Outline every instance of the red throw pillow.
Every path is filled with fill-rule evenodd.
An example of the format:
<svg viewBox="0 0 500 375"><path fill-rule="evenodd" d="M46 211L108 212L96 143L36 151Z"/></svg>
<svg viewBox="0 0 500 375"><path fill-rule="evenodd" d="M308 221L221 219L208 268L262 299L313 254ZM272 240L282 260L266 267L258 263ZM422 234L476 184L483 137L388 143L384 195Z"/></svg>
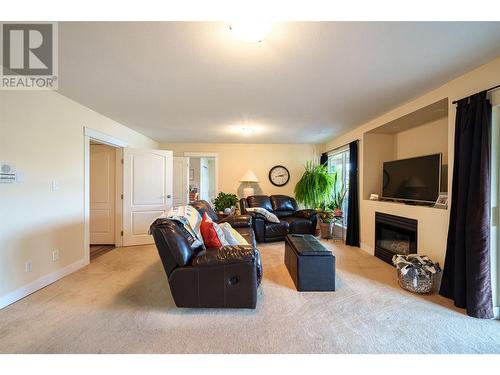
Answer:
<svg viewBox="0 0 500 375"><path fill-rule="evenodd" d="M203 216L202 221L200 225L200 229L203 239L206 248L217 248L222 246L214 227L212 226L215 224L208 216L206 211Z"/></svg>

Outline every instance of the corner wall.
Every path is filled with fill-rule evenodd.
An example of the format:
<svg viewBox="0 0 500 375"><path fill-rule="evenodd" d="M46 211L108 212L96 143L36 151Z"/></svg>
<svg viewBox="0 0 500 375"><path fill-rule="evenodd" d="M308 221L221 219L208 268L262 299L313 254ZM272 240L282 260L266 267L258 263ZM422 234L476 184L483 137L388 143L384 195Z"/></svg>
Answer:
<svg viewBox="0 0 500 375"><path fill-rule="evenodd" d="M370 192L366 192L363 185L364 177L372 171L364 171L362 160L369 155L363 155L364 150L363 139L364 133L414 111L438 101L444 98L448 98L449 107L448 122L448 163L449 167L448 186L451 186L451 181L453 166L454 124L457 107L451 102L489 88L500 83L500 58L496 59L437 88L420 97L366 123L349 132L334 139L326 144L326 150L330 150L359 138L360 155L359 159L361 163L359 167L360 189L360 232L362 248L373 253L374 243L374 216L376 211L408 217L419 220L419 252L427 254L436 261L444 263L449 215L449 209L445 210L391 203L370 201L362 198L367 197Z"/></svg>
<svg viewBox="0 0 500 375"><path fill-rule="evenodd" d="M12 162L24 176L24 183L0 184L0 308L5 306L85 265L84 246L84 126L97 130L128 143L130 147L143 148L158 148L158 143L59 94L55 92L42 91L0 91L0 161ZM60 260L53 263L51 258L53 249L59 249ZM32 261L32 272L25 272L25 263L28 259ZM53 192L51 188L53 180L57 181L60 190Z"/></svg>

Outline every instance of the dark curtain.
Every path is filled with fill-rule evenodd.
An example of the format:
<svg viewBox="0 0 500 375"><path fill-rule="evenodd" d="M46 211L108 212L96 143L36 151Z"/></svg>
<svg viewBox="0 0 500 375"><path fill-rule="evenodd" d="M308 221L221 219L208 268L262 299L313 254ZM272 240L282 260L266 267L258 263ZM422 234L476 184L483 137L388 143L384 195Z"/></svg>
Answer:
<svg viewBox="0 0 500 375"><path fill-rule="evenodd" d="M486 97L486 91L458 101L457 108L455 130L453 175L451 205L446 255L440 294L455 301L455 306L466 309L468 315L479 318L493 318L493 312L490 267L490 208L491 132L491 106Z"/></svg>
<svg viewBox="0 0 500 375"><path fill-rule="evenodd" d="M352 246L360 247L359 222L360 221L359 214L359 198L358 175L358 141L354 141L349 144L349 162L350 166L349 173L348 211L347 216L346 244Z"/></svg>
<svg viewBox="0 0 500 375"><path fill-rule="evenodd" d="M323 165L327 163L328 161L328 157L327 153L322 153L320 159L320 164Z"/></svg>

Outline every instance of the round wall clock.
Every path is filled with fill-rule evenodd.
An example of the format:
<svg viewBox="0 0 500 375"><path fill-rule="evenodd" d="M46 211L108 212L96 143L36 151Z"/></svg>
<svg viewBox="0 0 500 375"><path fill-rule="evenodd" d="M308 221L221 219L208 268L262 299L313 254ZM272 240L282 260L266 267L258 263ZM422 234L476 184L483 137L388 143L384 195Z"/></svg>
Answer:
<svg viewBox="0 0 500 375"><path fill-rule="evenodd" d="M283 166L279 165L272 167L269 173L269 179L272 184L276 186L283 186L287 184L290 178L290 174L287 168Z"/></svg>

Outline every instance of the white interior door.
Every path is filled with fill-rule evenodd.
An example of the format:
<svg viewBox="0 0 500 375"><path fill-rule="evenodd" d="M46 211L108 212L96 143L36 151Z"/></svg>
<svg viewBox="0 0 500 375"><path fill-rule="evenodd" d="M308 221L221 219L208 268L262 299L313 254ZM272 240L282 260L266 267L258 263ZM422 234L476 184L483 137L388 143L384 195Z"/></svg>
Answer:
<svg viewBox="0 0 500 375"><path fill-rule="evenodd" d="M189 157L173 157L173 206L182 206L188 204L189 194Z"/></svg>
<svg viewBox="0 0 500 375"><path fill-rule="evenodd" d="M90 144L90 215L89 220L90 244L115 244L115 148L105 145Z"/></svg>
<svg viewBox="0 0 500 375"><path fill-rule="evenodd" d="M173 158L172 151L158 150L143 150L124 148L123 191L123 246L141 245L153 243L153 239L148 233L150 224L165 211L169 210L172 206L173 182L172 176L173 168Z"/></svg>
<svg viewBox="0 0 500 375"><path fill-rule="evenodd" d="M200 158L200 199L204 200L209 201L209 168L208 159L206 158Z"/></svg>

